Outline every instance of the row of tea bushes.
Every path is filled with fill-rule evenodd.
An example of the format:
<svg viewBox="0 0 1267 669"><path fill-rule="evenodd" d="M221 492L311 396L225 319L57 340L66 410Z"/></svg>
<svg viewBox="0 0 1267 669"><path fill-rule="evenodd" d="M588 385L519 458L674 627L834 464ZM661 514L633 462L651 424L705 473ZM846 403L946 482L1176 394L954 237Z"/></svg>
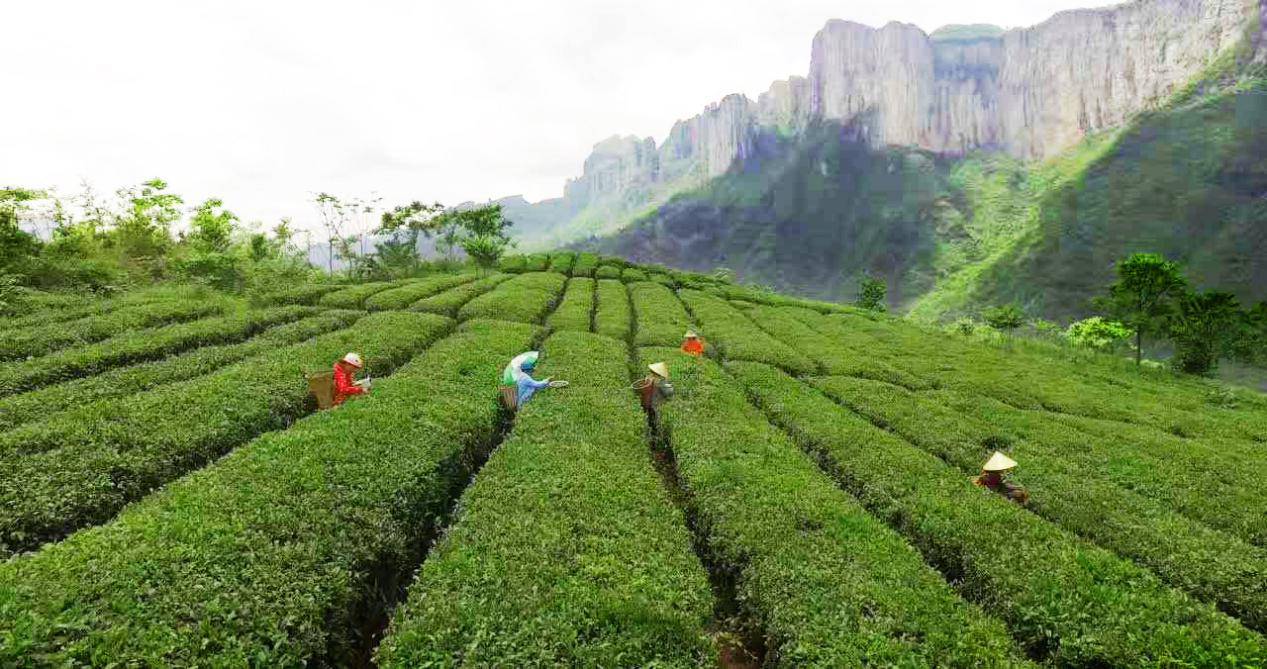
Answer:
<svg viewBox="0 0 1267 669"><path fill-rule="evenodd" d="M690 498L714 560L735 577L737 600L759 624L770 644L766 666L1027 666L1003 625L957 597L940 575L925 565L916 551L832 483L786 436L772 427L716 362L687 356L672 349L640 349L640 361L668 360L678 394L661 409L663 425L671 440L680 479Z"/></svg>
<svg viewBox="0 0 1267 669"><path fill-rule="evenodd" d="M93 343L126 332L160 325L194 320L223 312L230 303L228 298L219 297L202 300L153 302L121 307L107 313L68 321L47 323L0 332L0 362L39 356L72 346Z"/></svg>
<svg viewBox="0 0 1267 669"><path fill-rule="evenodd" d="M559 332L542 345L541 375L571 380L572 386L535 396L516 416L514 429L462 497L458 519L425 562L378 653L379 667L454 666L620 666L697 667L716 663L705 631L713 606L707 578L692 549L682 514L673 505L647 457L646 419L629 385L627 343L588 333Z"/></svg>
<svg viewBox="0 0 1267 669"><path fill-rule="evenodd" d="M471 322L377 385L371 395L299 421L288 430L269 433L129 508L109 524L78 533L37 553L0 564L0 666L43 664L61 666L348 666L357 661L360 632L399 579L408 578L429 531L498 436L501 419L494 388L489 382L509 357L531 345L536 329L522 324ZM403 313L368 318L405 325Z"/></svg>
<svg viewBox="0 0 1267 669"><path fill-rule="evenodd" d="M0 399L0 431L10 430L24 423L48 419L58 413L95 402L142 393L164 385L193 378L218 371L231 364L282 347L298 343L319 335L347 327L363 316L365 312L346 310L327 310L295 322L273 327L242 343L203 347L180 355L115 370Z"/></svg>
<svg viewBox="0 0 1267 669"><path fill-rule="evenodd" d="M373 294L364 300L365 308L371 311L392 310L399 310L407 308L421 300L446 290L471 281L476 278L474 274L442 274L413 281L401 286Z"/></svg>
<svg viewBox="0 0 1267 669"><path fill-rule="evenodd" d="M361 351L371 374L386 374L448 331L453 321L436 315L391 312L364 317L351 328L241 362L216 373L135 396L90 404L41 422L27 424L0 437L0 551L25 551L77 529L109 519L125 504L219 456L265 431L284 427L313 408L304 376L306 370L325 370L349 350Z"/></svg>
<svg viewBox="0 0 1267 669"><path fill-rule="evenodd" d="M590 332L593 318L595 295L595 280L587 278L580 277L569 280L562 301L547 320L547 325L553 330L567 330L583 332Z"/></svg>
<svg viewBox="0 0 1267 669"><path fill-rule="evenodd" d="M819 455L824 466L875 515L902 531L941 572L955 575L958 591L1009 623L1013 635L1035 656L1051 666L1153 667L1158 666L1254 666L1267 660L1267 643L1232 619L1163 585L1151 573L1101 548L1094 547L998 495L974 486L967 475L839 406L819 392L769 366L733 362L728 367L772 418Z"/></svg>
<svg viewBox="0 0 1267 669"><path fill-rule="evenodd" d="M684 333L691 328L691 320L681 302L671 289L659 284L648 282L638 282L629 285L630 296L637 323L635 338L635 344L639 346L677 346L682 342Z"/></svg>
<svg viewBox="0 0 1267 669"><path fill-rule="evenodd" d="M683 290L679 295L702 329L702 335L727 358L769 363L797 374L810 374L817 370L815 363L803 354L765 333L743 313L722 299L699 291Z"/></svg>
<svg viewBox="0 0 1267 669"><path fill-rule="evenodd" d="M318 313L313 307L289 306L258 310L250 310L225 316L127 332L92 344L60 350L37 358L0 363L0 396L5 396L91 375L113 368L161 358L195 348L243 340L271 326L296 320Z"/></svg>
<svg viewBox="0 0 1267 669"><path fill-rule="evenodd" d="M474 298L484 294L511 278L512 274L498 273L467 283L462 284L435 295L421 299L410 306L409 310L434 313L455 318L459 309Z"/></svg>
<svg viewBox="0 0 1267 669"><path fill-rule="evenodd" d="M567 279L562 275L550 272L531 272L522 274L499 285L491 291L473 299L461 308L458 313L459 319L491 318L536 324L540 323L551 310L563 289Z"/></svg>
<svg viewBox="0 0 1267 669"><path fill-rule="evenodd" d="M597 282L595 319L595 332L615 339L628 340L633 326L632 313L629 296L625 284L614 280L601 280Z"/></svg>

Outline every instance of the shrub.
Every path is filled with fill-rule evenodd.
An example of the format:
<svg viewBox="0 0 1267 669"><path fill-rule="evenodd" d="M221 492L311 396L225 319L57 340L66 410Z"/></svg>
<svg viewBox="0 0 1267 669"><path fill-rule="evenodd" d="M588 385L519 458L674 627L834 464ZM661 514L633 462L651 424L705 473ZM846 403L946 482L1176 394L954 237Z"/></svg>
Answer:
<svg viewBox="0 0 1267 669"><path fill-rule="evenodd" d="M498 268L500 272L520 273L525 271L526 259L524 255L511 255L509 256L503 256L498 263Z"/></svg>
<svg viewBox="0 0 1267 669"><path fill-rule="evenodd" d="M339 290L343 287L336 284L313 284L262 293L251 297L251 303L256 306L269 306L293 304L310 305L316 304L323 296L335 290Z"/></svg>
<svg viewBox="0 0 1267 669"><path fill-rule="evenodd" d="M567 275L570 274L577 257L576 253L568 251L558 252L551 255L549 270L555 272Z"/></svg>
<svg viewBox="0 0 1267 669"><path fill-rule="evenodd" d="M371 311L404 309L423 299L453 287L472 281L476 278L473 274L442 274L407 283L399 287L376 293L364 300L364 307Z"/></svg>
<svg viewBox="0 0 1267 669"><path fill-rule="evenodd" d="M1125 325L1096 316L1072 323L1065 332L1065 338L1071 345L1106 352L1114 351L1121 346L1123 342L1129 339L1132 333Z"/></svg>
<svg viewBox="0 0 1267 669"><path fill-rule="evenodd" d="M584 332L590 332L594 309L595 295L595 280L586 278L574 278L569 281L562 301L547 320L547 325L554 330L568 330Z"/></svg>
<svg viewBox="0 0 1267 669"><path fill-rule="evenodd" d="M599 280L597 284L595 319L595 332L617 339L628 340L632 329L632 313L627 289L623 283L613 280Z"/></svg>
<svg viewBox="0 0 1267 669"><path fill-rule="evenodd" d="M886 311L886 305L887 287L883 280L867 274L859 282L857 301L858 307L874 311Z"/></svg>
<svg viewBox="0 0 1267 669"><path fill-rule="evenodd" d="M997 406L992 401L973 398L953 408L939 401L942 396L911 392L880 383L840 377L817 379L815 385L841 403L969 475L976 474L991 450L1016 444L1013 456L1021 462L1017 477L1032 493L1031 509L1043 518L1151 569L1166 582L1241 618L1249 627L1267 629L1267 591L1259 575L1267 572L1267 551L1190 520L1163 504L1116 484L1125 480L1109 462L1131 458L1117 447L1084 446L1085 436L1030 414ZM1154 487L1183 479L1183 472L1156 471ZM1234 503L1235 495L1217 495L1225 503ZM1100 449L1104 457L1092 455Z"/></svg>
<svg viewBox="0 0 1267 669"><path fill-rule="evenodd" d="M586 252L582 252L577 254L573 267L571 272L572 276L592 277L600 259L596 254Z"/></svg>
<svg viewBox="0 0 1267 669"><path fill-rule="evenodd" d="M597 268L594 273L595 278L602 279L619 279L621 275L621 269L617 267L609 265L602 265Z"/></svg>
<svg viewBox="0 0 1267 669"><path fill-rule="evenodd" d="M31 360L0 363L0 397L94 374L112 368L160 358L198 347L243 340L268 327L315 314L316 310L311 307L290 306L241 313L233 315L128 332L85 346L65 349Z"/></svg>
<svg viewBox="0 0 1267 669"><path fill-rule="evenodd" d="M1025 314L1016 304L1009 304L988 309L982 314L987 325L1001 332L1010 333L1025 324Z"/></svg>
<svg viewBox="0 0 1267 669"><path fill-rule="evenodd" d="M678 393L660 412L678 464L678 474L704 532L707 551L724 571L734 575L737 601L759 625L769 644L768 666L1007 666L1024 664L1003 626L959 599L945 581L922 561L919 554L825 477L786 436L773 429L716 363L665 349L642 349L640 361L668 359Z"/></svg>
<svg viewBox="0 0 1267 669"><path fill-rule="evenodd" d="M19 665L38 657L51 664L70 665L96 658L136 665L157 661L179 666L346 666L355 663L360 634L388 589L416 565L428 533L497 437L501 418L491 381L508 358L530 346L535 329L518 323L467 323L459 334L442 341L375 387L372 396L304 419L290 429L263 436L203 470L128 508L116 522L83 532L42 552L0 566L0 665ZM368 317L402 324L404 313Z"/></svg>
<svg viewBox="0 0 1267 669"><path fill-rule="evenodd" d="M806 386L769 367L735 365L734 369L747 389L773 418L824 459L824 466L871 511L904 533L923 553L927 561L956 576L960 591L1009 623L1013 635L1045 663L1055 666L1152 666L1160 660L1197 666L1259 663L1267 659L1267 649L1260 638L1228 618L1165 587L1143 569L1104 550L1093 547L993 493L974 487L968 476L840 407Z"/></svg>
<svg viewBox="0 0 1267 669"><path fill-rule="evenodd" d="M124 332L170 323L183 322L222 312L228 302L222 298L196 301L158 302L124 307L99 316L91 316L67 322L56 322L0 332L0 361L43 355L72 345L96 342Z"/></svg>
<svg viewBox="0 0 1267 669"><path fill-rule="evenodd" d="M621 279L626 282L636 282L649 280L646 273L639 269L634 267L630 267L623 270L621 274Z"/></svg>
<svg viewBox="0 0 1267 669"><path fill-rule="evenodd" d="M529 272L539 272L546 271L550 263L550 258L549 254L540 253L529 255L525 257L525 270Z"/></svg>
<svg viewBox="0 0 1267 669"><path fill-rule="evenodd" d="M312 337L349 326L362 316L364 312L343 310L328 310L320 314L266 330L250 340L239 344L207 346L177 356L120 369L0 399L0 432L31 421L51 419L59 412L107 399L123 397L155 389L160 386L219 371L228 365L282 346L299 343Z"/></svg>
<svg viewBox="0 0 1267 669"><path fill-rule="evenodd" d="M494 318L535 324L541 323L561 293L567 280L563 275L549 272L532 272L523 274L503 283L493 290L470 301L459 310L459 319L464 320L475 318Z"/></svg>
<svg viewBox="0 0 1267 669"><path fill-rule="evenodd" d="M405 281L396 281L388 282L384 281L358 284L329 293L320 298L318 305L334 308L359 309L364 308L366 299L376 294L405 284Z"/></svg>
<svg viewBox="0 0 1267 669"><path fill-rule="evenodd" d="M635 343L640 346L670 346L675 347L681 344L684 332L691 327L691 321L681 302L670 289L654 283L640 282L629 285L629 290L637 324L636 328Z"/></svg>
<svg viewBox="0 0 1267 669"><path fill-rule="evenodd" d="M503 282L511 278L512 274L495 274L488 277L460 285L433 296L422 299L410 306L410 310L434 313L454 317L457 311L469 301L495 288Z"/></svg>
<svg viewBox="0 0 1267 669"><path fill-rule="evenodd" d="M433 315L396 312L369 316L357 322L355 327L233 365L219 372L140 395L90 404L46 421L24 425L0 439L0 550L26 550L79 528L108 519L125 504L267 430L283 427L313 408L303 373L307 370L324 370L350 349L364 354L370 374L385 375L450 329L450 320ZM197 407L198 420L190 421L190 407Z"/></svg>
<svg viewBox="0 0 1267 669"><path fill-rule="evenodd" d="M770 363L798 374L810 374L816 371L816 365L804 355L769 336L741 312L721 299L697 291L683 290L680 295L700 325L705 338L726 357L743 360L751 360Z"/></svg>
<svg viewBox="0 0 1267 669"><path fill-rule="evenodd" d="M460 515L423 566L377 655L379 667L409 667L457 664L516 667L532 657L567 666L626 666L697 667L714 660L704 629L711 616L712 597L704 571L692 550L682 513L673 506L647 456L645 417L629 387L626 344L589 333L563 332L552 336L544 343L541 375L572 380L572 387L538 395L516 415L514 431L493 455L459 503Z"/></svg>

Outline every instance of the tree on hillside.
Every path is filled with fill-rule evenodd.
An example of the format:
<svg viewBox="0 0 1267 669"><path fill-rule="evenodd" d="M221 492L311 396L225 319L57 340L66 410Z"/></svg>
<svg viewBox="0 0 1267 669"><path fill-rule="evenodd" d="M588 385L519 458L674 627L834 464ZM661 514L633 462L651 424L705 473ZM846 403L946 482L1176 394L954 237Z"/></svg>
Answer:
<svg viewBox="0 0 1267 669"><path fill-rule="evenodd" d="M504 217L501 205L491 204L471 209L451 210L439 215L436 224L442 226L454 225L457 231L455 237L458 244L481 269L488 270L495 266L502 254L514 244L507 231L514 223Z"/></svg>
<svg viewBox="0 0 1267 669"><path fill-rule="evenodd" d="M1017 304L1010 304L993 307L984 311L983 318L989 326L1001 332L1010 333L1024 325L1025 321L1024 311Z"/></svg>
<svg viewBox="0 0 1267 669"><path fill-rule="evenodd" d="M225 207L220 199L210 198L191 210L190 232L182 238L187 247L177 258L174 269L185 278L207 283L223 290L234 290L240 288L244 278L239 256L233 252L233 238L239 218Z"/></svg>
<svg viewBox="0 0 1267 669"><path fill-rule="evenodd" d="M859 283L858 295L856 305L862 308L882 312L886 311L887 286L883 280L868 274L863 276Z"/></svg>
<svg viewBox="0 0 1267 669"><path fill-rule="evenodd" d="M114 238L126 257L146 263L150 263L160 258L169 250L171 242L171 224L181 219L180 205L185 201L178 195L166 192L169 184L161 179L154 178L137 186L120 189L117 194L126 204L126 210L114 218ZM151 272L158 269L151 267Z"/></svg>
<svg viewBox="0 0 1267 669"><path fill-rule="evenodd" d="M1188 293L1178 300L1176 309L1168 324L1171 338L1175 345L1175 366L1182 371L1194 374L1204 374L1216 367L1220 358L1229 355L1242 332L1243 315L1237 298L1231 293L1215 291L1198 293Z"/></svg>
<svg viewBox="0 0 1267 669"><path fill-rule="evenodd" d="M1109 297L1098 302L1108 313L1110 317L1123 323L1135 333L1136 364L1141 364L1144 335L1162 332L1168 315L1173 312L1173 304L1186 290L1187 283L1177 263L1167 260L1160 254L1136 253L1121 261L1117 268L1118 280L1109 287Z"/></svg>
<svg viewBox="0 0 1267 669"><path fill-rule="evenodd" d="M23 260L38 253L40 244L37 238L21 228L21 215L29 202L43 198L47 195L40 191L21 188L0 188L0 274L20 266Z"/></svg>
<svg viewBox="0 0 1267 669"><path fill-rule="evenodd" d="M411 273L422 262L416 249L419 237L436 238L436 247L451 261L460 231L457 218L443 216L444 206L439 202L427 204L417 200L382 213L378 232L389 236L388 240L380 244L378 252L380 263L388 268L403 268L406 273Z"/></svg>

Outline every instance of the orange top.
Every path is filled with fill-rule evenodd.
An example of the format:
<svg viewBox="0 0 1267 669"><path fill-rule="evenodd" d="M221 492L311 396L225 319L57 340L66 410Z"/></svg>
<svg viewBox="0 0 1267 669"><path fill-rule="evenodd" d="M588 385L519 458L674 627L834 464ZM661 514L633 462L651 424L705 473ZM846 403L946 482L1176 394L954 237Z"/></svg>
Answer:
<svg viewBox="0 0 1267 669"><path fill-rule="evenodd" d="M686 339L681 346L681 351L690 355L697 357L703 356L704 350L704 346L702 340L698 339Z"/></svg>

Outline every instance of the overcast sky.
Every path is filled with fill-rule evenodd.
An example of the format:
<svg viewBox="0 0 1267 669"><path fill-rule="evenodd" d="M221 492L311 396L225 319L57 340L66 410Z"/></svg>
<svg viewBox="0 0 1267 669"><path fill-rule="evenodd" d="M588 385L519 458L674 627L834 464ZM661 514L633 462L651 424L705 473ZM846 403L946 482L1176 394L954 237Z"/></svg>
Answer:
<svg viewBox="0 0 1267 669"><path fill-rule="evenodd" d="M929 32L947 23L992 23L1008 27L1032 25L1062 9L1109 4L1100 0L772 0L757 3L728 0L379 1L158 1L42 0L6 3L0 57L5 66L0 106L0 185L51 187L72 195L84 179L105 191L160 175L189 202L216 195L245 220L292 216L302 225L314 219L309 193L322 190L349 197L377 191L388 205L415 198L453 203L522 193L532 200L560 195L565 179L575 176L593 144L615 133L664 138L672 123L735 91L754 98L776 79L807 72L812 37L830 17L880 26L891 20L914 23Z"/></svg>

